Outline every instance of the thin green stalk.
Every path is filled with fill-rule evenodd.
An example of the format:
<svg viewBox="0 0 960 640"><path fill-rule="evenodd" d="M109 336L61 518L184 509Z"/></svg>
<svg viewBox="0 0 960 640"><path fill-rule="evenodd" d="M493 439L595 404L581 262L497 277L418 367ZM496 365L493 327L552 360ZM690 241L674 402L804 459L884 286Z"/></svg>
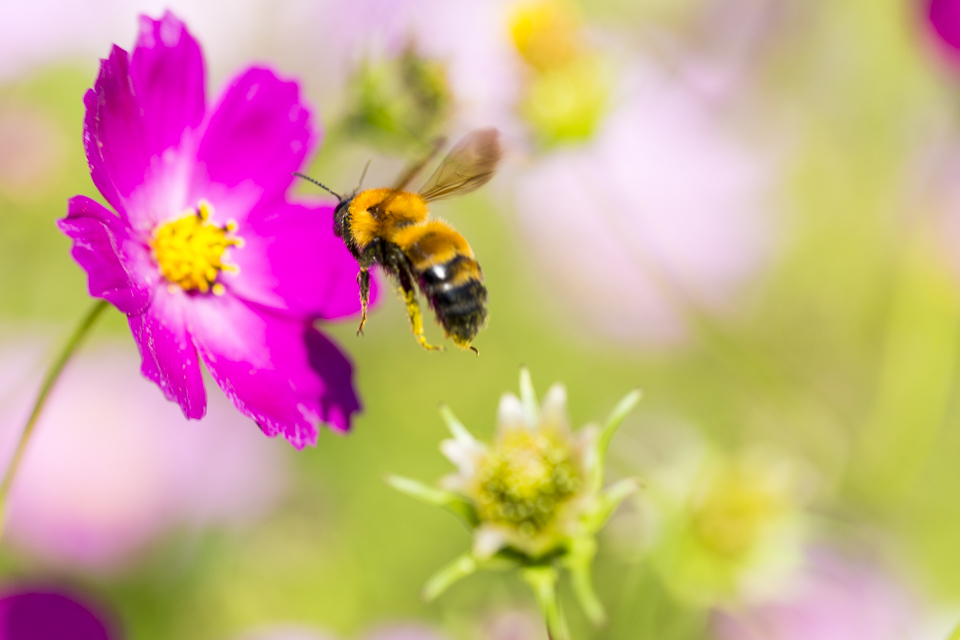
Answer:
<svg viewBox="0 0 960 640"><path fill-rule="evenodd" d="M558 576L557 571L551 567L529 567L521 570L521 578L533 589L540 609L546 624L549 640L567 640L568 636L565 623L560 609L556 591Z"/></svg>
<svg viewBox="0 0 960 640"><path fill-rule="evenodd" d="M6 504L12 483L22 462L26 448L50 393L58 380L64 368L108 304L105 300L99 300L82 319L45 375L30 415L23 429L16 449L0 484L0 536L3 533L6 515Z"/></svg>

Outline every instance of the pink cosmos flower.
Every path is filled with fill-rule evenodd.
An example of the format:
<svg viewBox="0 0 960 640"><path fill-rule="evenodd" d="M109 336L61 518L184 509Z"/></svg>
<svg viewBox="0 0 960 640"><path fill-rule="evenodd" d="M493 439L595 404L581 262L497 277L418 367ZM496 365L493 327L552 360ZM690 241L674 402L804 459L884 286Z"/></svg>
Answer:
<svg viewBox="0 0 960 640"><path fill-rule="evenodd" d="M834 552L821 550L811 554L808 565L797 583L779 597L763 603L756 603L741 610L721 612L714 615L711 626L716 640L893 640L901 638L916 637L910 631L916 620L914 603L903 588L875 568L852 561Z"/></svg>
<svg viewBox="0 0 960 640"><path fill-rule="evenodd" d="M75 640L107 640L116 636L102 614L92 607L58 589L22 587L8 590L0 596L0 640L14 640L68 638Z"/></svg>
<svg viewBox="0 0 960 640"><path fill-rule="evenodd" d="M239 528L263 516L282 497L287 481L287 451L277 442L265 439L231 405L219 390L211 390L208 417L201 423L187 421L176 406L163 400L149 381L130 373L138 358L132 346L100 342L82 351L65 371L42 416L11 493L4 541L36 564L53 569L113 576L132 566L164 536L174 531L191 535L211 527ZM9 458L30 408L31 390L37 386L44 349L20 336L16 346L6 345L0 350L0 463Z"/></svg>
<svg viewBox="0 0 960 640"><path fill-rule="evenodd" d="M332 204L291 203L285 195L296 172L319 138L295 82L282 81L270 69L250 68L233 79L213 109L206 109L204 63L199 46L181 22L168 11L160 21L144 17L133 56L116 46L101 66L96 86L85 95L84 144L94 183L118 216L88 197L74 196L59 228L74 240L73 256L88 273L90 295L108 300L126 315L143 359L142 372L191 418L200 419L207 409L200 360L234 404L270 437L281 433L297 448L316 443L318 420L341 432L349 429L351 415L361 407L352 384L352 365L330 340L311 326L314 319L337 319L359 311L355 262L332 230Z"/></svg>

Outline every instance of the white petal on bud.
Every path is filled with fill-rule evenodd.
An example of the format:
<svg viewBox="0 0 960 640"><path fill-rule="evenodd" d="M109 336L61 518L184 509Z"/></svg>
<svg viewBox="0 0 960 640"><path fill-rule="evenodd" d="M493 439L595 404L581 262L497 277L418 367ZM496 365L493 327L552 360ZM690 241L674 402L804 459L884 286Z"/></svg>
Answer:
<svg viewBox="0 0 960 640"><path fill-rule="evenodd" d="M486 447L476 441L468 442L452 439L448 439L440 442L440 449L444 456L457 467L459 471L464 477L468 478L474 475L479 460L486 450Z"/></svg>
<svg viewBox="0 0 960 640"><path fill-rule="evenodd" d="M541 406L540 425L559 429L563 433L569 434L570 430L567 415L567 395L564 385L560 383L555 383L548 391Z"/></svg>
<svg viewBox="0 0 960 640"><path fill-rule="evenodd" d="M532 429L536 426L528 423L521 400L511 393L505 393L501 398L497 415L498 429L502 430L509 429L525 428Z"/></svg>

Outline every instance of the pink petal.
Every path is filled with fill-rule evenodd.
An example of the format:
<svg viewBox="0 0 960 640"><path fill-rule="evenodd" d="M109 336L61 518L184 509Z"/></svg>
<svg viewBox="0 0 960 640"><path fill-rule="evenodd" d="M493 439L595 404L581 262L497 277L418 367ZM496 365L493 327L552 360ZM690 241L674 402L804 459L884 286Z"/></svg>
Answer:
<svg viewBox="0 0 960 640"><path fill-rule="evenodd" d="M150 303L151 287L143 270L138 274L137 266L147 260L146 250L139 242L130 237L129 227L115 215L96 202L84 196L76 196L69 201L67 217L57 222L59 229L73 240L72 256L88 274L88 288L91 296L105 299L127 315L140 315Z"/></svg>
<svg viewBox="0 0 960 640"><path fill-rule="evenodd" d="M186 129L198 127L203 120L205 109L204 78L204 64L200 47L179 19L167 10L161 20L154 20L146 16L140 16L140 33L132 58L130 71L135 95L141 109L148 153L157 156L168 148L178 146Z"/></svg>
<svg viewBox="0 0 960 640"><path fill-rule="evenodd" d="M350 416L361 408L353 386L351 364L332 342L313 328L308 322L279 315L229 295L197 297L191 301L190 315L194 338L208 370L237 408L256 422L269 437L281 434L297 448L317 442L316 420L322 420L336 430L345 431L350 427Z"/></svg>
<svg viewBox="0 0 960 640"><path fill-rule="evenodd" d="M86 116L84 126L84 144L94 183L111 205L125 218L126 214L125 201L141 184L150 161L140 106L135 95L129 72L129 61L127 52L114 45L108 60L102 60L99 74L94 88L85 95Z"/></svg>
<svg viewBox="0 0 960 640"><path fill-rule="evenodd" d="M153 303L144 314L127 318L142 358L141 370L144 376L158 384L167 399L178 403L187 418L200 419L206 414L206 398L196 350L185 323L183 310L189 303L186 293L179 289L169 291L161 285L155 288Z"/></svg>
<svg viewBox="0 0 960 640"><path fill-rule="evenodd" d="M293 178L292 173L300 168L315 139L310 112L301 101L297 83L281 81L273 72L265 69L252 68L235 80L226 91L209 120L197 152L197 168L191 190L193 202L205 197L213 203L219 215L242 222L257 203L271 204L282 197Z"/></svg>
<svg viewBox="0 0 960 640"><path fill-rule="evenodd" d="M359 290L356 278L359 271L358 265L343 243L333 232L333 204L310 205L282 203L250 219L238 229L238 234L245 240L242 248L232 250L230 260L240 268L237 274L225 273L221 278L234 294L248 301L275 309L313 318L334 319L355 314L360 311ZM371 292L371 302L377 298L375 282Z"/></svg>

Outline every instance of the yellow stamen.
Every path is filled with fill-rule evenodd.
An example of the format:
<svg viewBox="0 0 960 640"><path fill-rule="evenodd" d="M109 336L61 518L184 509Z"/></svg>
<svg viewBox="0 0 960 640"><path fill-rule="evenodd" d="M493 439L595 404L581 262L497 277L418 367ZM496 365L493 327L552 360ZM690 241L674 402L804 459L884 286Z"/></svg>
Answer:
<svg viewBox="0 0 960 640"><path fill-rule="evenodd" d="M738 465L720 474L711 485L695 506L693 516L694 531L705 545L720 555L736 558L751 549L765 527L786 509L785 498L754 470L745 469Z"/></svg>
<svg viewBox="0 0 960 640"><path fill-rule="evenodd" d="M170 283L178 285L185 291L211 292L222 296L226 288L216 280L221 271L238 272L238 267L223 262L225 249L233 246L242 247L243 239L230 236L237 228L237 223L231 220L222 228L208 222L213 208L208 202L201 200L196 212L187 212L184 216L157 229L151 243L154 257L162 274Z"/></svg>

